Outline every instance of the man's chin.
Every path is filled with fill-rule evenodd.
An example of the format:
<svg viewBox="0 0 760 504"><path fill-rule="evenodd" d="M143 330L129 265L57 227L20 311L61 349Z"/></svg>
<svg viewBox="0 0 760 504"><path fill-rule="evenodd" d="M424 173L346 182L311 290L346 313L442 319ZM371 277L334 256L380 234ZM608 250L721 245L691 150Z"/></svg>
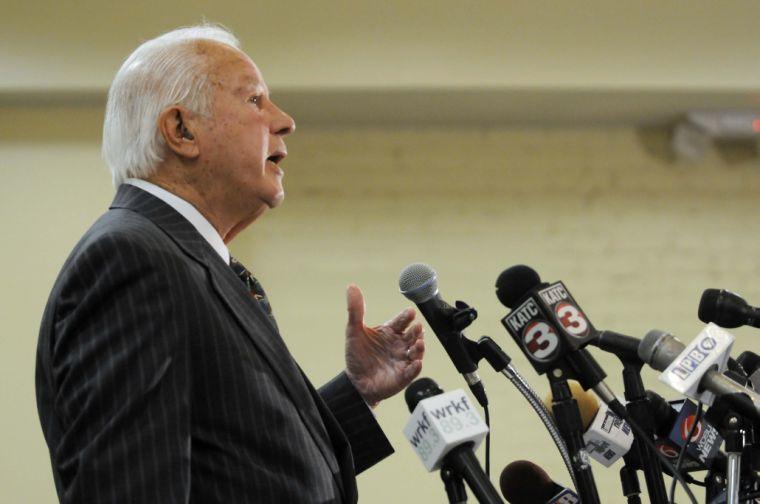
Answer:
<svg viewBox="0 0 760 504"><path fill-rule="evenodd" d="M268 206L271 210L281 205L285 198L285 194L284 191L282 191L276 195L268 201Z"/></svg>

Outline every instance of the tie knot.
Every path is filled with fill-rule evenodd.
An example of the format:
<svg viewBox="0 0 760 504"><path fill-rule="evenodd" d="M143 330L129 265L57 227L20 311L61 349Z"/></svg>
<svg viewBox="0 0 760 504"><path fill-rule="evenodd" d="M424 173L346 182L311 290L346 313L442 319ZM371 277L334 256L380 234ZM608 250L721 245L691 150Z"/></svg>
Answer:
<svg viewBox="0 0 760 504"><path fill-rule="evenodd" d="M250 274L246 267L236 259L234 257L230 257L230 266L235 273L239 276L246 274Z"/></svg>

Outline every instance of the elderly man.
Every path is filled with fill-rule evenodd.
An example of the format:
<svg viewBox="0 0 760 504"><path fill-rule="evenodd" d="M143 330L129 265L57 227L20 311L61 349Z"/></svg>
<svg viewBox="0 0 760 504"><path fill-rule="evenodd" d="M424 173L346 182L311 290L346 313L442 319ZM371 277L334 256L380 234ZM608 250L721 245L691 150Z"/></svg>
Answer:
<svg viewBox="0 0 760 504"><path fill-rule="evenodd" d="M62 503L133 503L356 502L356 475L393 452L369 408L404 388L420 371L424 347L421 324L412 324L415 312L408 308L386 324L371 328L364 325L364 300L357 286L347 290L346 369L318 391L309 382L282 341L264 291L247 269L230 257L226 244L267 210L284 201L282 161L287 154L284 137L294 131L295 122L272 102L260 71L229 32L213 25L179 29L142 44L123 64L110 88L104 126L103 151L118 190L111 206L76 245L56 281L42 319L37 358L37 400L44 434L49 446L56 488Z"/></svg>

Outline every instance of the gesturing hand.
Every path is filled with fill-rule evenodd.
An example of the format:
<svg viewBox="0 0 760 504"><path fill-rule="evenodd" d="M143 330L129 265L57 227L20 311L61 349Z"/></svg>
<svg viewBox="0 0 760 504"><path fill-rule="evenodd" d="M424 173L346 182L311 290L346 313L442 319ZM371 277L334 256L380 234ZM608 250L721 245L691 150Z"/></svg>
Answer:
<svg viewBox="0 0 760 504"><path fill-rule="evenodd" d="M424 352L424 345L422 325L418 323L409 327L416 314L415 309L409 308L404 310L391 320L379 326L369 327L364 325L365 304L363 294L357 286L351 284L347 290L348 320L346 331L346 370L348 377L368 404L373 407L382 400L394 395L406 387L421 371Z"/></svg>

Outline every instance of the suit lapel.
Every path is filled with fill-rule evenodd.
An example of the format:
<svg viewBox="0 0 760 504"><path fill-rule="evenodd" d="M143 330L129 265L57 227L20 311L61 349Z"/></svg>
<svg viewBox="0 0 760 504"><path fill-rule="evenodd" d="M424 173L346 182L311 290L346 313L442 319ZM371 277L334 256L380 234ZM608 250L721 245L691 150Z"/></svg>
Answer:
<svg viewBox="0 0 760 504"><path fill-rule="evenodd" d="M222 299L236 316L264 357L278 376L295 405L298 412L328 464L338 487L346 501L345 485L340 476L346 473L353 474L353 470L340 470L332 440L327 430L327 422L334 419L321 413L318 404L322 401L296 363L270 318L255 300L234 272L220 261L215 261L210 266L212 283ZM255 326L266 328L266 334L251 329ZM222 271L215 271L221 267Z"/></svg>
<svg viewBox="0 0 760 504"><path fill-rule="evenodd" d="M126 208L141 214L156 224L191 258L205 267L209 272L214 290L235 317L253 344L267 362L291 399L337 480L341 493L345 491L339 477L340 471L323 421L318 410L316 402L321 399L312 395L298 367L274 325L229 266L224 264L213 249L189 222L165 202L134 186L123 184L119 188L110 208Z"/></svg>

